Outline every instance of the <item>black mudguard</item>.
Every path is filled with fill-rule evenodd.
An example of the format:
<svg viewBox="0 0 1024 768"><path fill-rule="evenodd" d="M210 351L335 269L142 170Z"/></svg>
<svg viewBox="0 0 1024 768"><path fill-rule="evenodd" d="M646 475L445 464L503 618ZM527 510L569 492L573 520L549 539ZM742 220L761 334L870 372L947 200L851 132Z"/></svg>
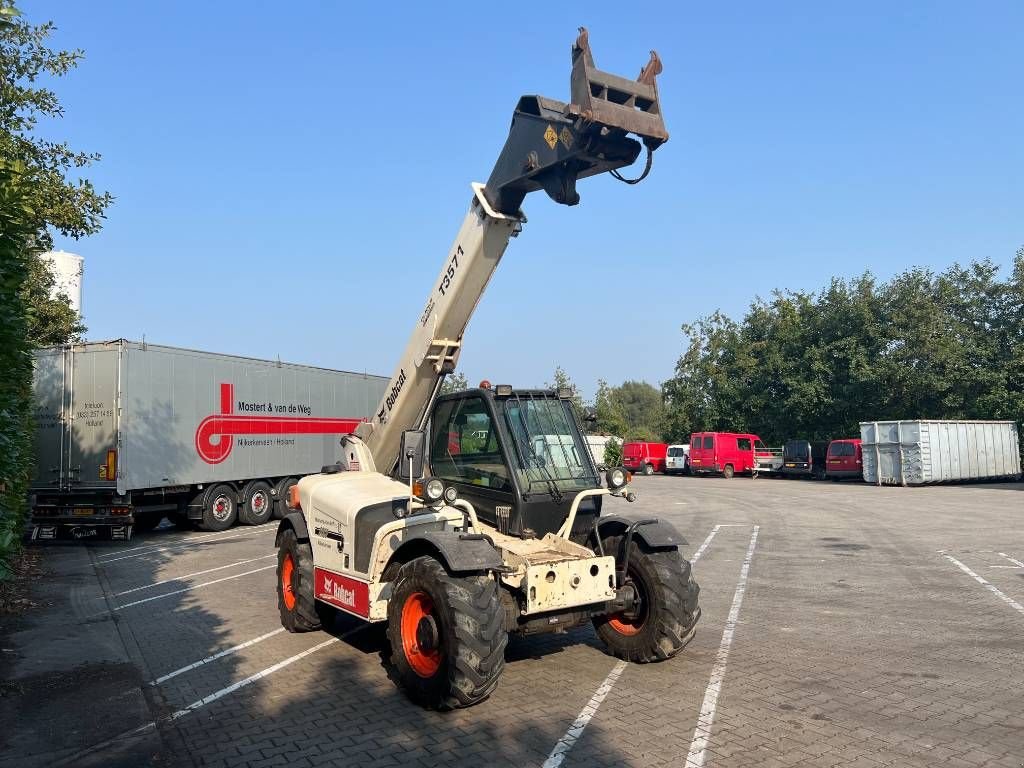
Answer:
<svg viewBox="0 0 1024 768"><path fill-rule="evenodd" d="M423 547L423 542L438 553L443 563L450 572L477 572L500 568L503 564L502 557L489 538L481 535L466 534L449 531L427 531L405 540L396 554L401 557L402 550L409 548L414 550Z"/></svg>
<svg viewBox="0 0 1024 768"><path fill-rule="evenodd" d="M309 536L304 517L301 512L293 511L285 515L280 521L277 532L275 535L275 546L279 546L281 537L284 531L289 530L295 530L296 538L300 541L309 541Z"/></svg>
<svg viewBox="0 0 1024 768"><path fill-rule="evenodd" d="M657 522L637 527L633 535L651 549L668 549L677 548L689 543L670 523L659 520ZM634 521L620 516L608 516L599 518L598 527L602 538L612 535L622 535Z"/></svg>

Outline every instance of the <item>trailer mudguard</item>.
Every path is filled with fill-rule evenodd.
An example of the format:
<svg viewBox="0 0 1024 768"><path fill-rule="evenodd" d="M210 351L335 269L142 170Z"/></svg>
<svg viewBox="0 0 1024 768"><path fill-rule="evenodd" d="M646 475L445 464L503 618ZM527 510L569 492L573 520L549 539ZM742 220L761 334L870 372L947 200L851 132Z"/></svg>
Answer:
<svg viewBox="0 0 1024 768"><path fill-rule="evenodd" d="M445 567L451 572L482 571L500 568L503 564L501 555L488 537L477 534L468 534L449 531L426 531L406 540L395 553L394 560L405 561L431 550L436 551Z"/></svg>
<svg viewBox="0 0 1024 768"><path fill-rule="evenodd" d="M688 541L669 523L660 520L654 523L638 526L634 533L634 537L639 539L647 546L653 549L666 549L677 548L682 545L687 545ZM599 519L598 528L602 537L623 534L634 521L620 516L607 516Z"/></svg>
<svg viewBox="0 0 1024 768"><path fill-rule="evenodd" d="M296 537L299 541L309 541L309 536L304 517L301 512L289 512L280 521L277 532L275 535L275 546L280 546L280 540L283 533L287 530L294 530Z"/></svg>

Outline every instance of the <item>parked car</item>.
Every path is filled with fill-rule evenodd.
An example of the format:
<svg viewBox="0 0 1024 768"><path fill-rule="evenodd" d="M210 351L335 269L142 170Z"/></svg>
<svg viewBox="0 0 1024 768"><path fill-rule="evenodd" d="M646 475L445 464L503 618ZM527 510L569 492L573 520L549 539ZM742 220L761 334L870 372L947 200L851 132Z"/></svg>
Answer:
<svg viewBox="0 0 1024 768"><path fill-rule="evenodd" d="M824 479L826 470L826 455L830 441L809 441L805 439L794 439L786 442L783 447L783 462L780 471L784 477L812 477L816 479Z"/></svg>
<svg viewBox="0 0 1024 768"><path fill-rule="evenodd" d="M739 473L748 473L752 475L759 471L766 471L764 464L759 470L758 465L759 456L768 459L774 457L773 449L768 449L757 435L750 433L701 432L692 434L690 445L690 465L692 474L720 473L726 478L730 478Z"/></svg>
<svg viewBox="0 0 1024 768"><path fill-rule="evenodd" d="M826 459L826 477L835 481L847 478L862 478L862 440L854 438L833 440L829 444Z"/></svg>
<svg viewBox="0 0 1024 768"><path fill-rule="evenodd" d="M690 470L689 458L690 444L676 444L668 446L666 454L665 469L665 474L689 474Z"/></svg>
<svg viewBox="0 0 1024 768"><path fill-rule="evenodd" d="M623 446L623 466L632 472L649 476L655 472L665 472L665 461L667 453L668 445L664 443L642 442L626 442Z"/></svg>

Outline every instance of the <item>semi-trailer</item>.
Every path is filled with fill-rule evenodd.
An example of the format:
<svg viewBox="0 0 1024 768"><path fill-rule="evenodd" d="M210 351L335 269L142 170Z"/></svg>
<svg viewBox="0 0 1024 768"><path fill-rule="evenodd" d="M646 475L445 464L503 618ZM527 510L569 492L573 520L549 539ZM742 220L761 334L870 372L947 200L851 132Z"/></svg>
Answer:
<svg viewBox="0 0 1024 768"><path fill-rule="evenodd" d="M130 539L133 531L154 529L166 516L180 526L219 532L239 523L258 525L283 514L289 488L299 479L339 460L341 438L370 417L388 382L385 377L117 339L44 348L36 351L34 376L36 473L30 492L32 539L89 538Z"/></svg>

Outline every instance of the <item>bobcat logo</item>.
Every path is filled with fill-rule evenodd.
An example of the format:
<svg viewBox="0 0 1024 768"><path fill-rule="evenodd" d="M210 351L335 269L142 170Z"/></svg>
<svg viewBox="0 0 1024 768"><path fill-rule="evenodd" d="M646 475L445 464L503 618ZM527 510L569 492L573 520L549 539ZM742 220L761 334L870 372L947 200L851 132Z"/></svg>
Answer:
<svg viewBox="0 0 1024 768"><path fill-rule="evenodd" d="M355 594L354 590L348 589L334 582L333 578L324 577L324 591L327 596L341 603L350 607L355 607Z"/></svg>

